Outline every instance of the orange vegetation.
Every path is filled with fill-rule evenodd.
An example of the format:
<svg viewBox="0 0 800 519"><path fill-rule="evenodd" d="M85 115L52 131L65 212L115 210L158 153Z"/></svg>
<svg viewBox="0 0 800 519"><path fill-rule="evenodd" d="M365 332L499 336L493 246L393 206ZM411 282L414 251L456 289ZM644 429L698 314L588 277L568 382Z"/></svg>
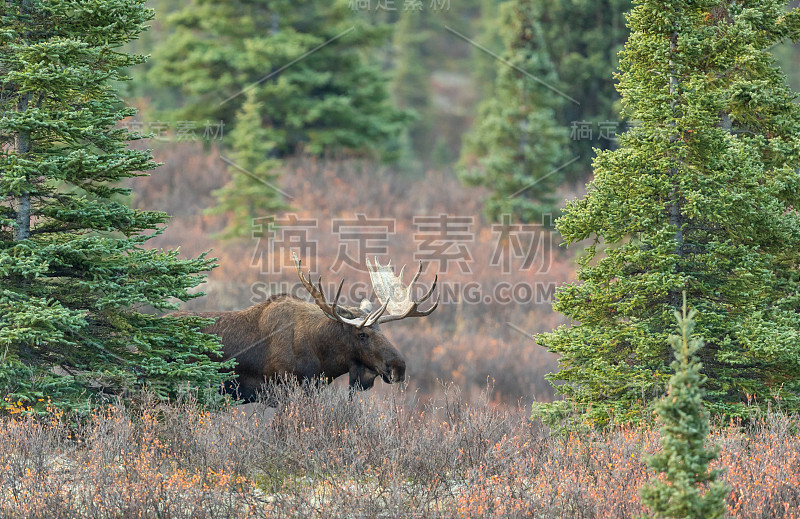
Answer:
<svg viewBox="0 0 800 519"><path fill-rule="evenodd" d="M275 410L259 404L210 412L194 405L190 399L170 405L145 400L130 410L112 406L76 423L57 416L36 419L17 415L3 419L0 431L0 514L4 517L325 517L415 517L514 518L519 517L630 518L649 515L640 502L638 490L652 474L641 459L658 448L658 432L653 427L618 429L601 432L589 430L559 436L529 421L526 410L493 405L486 391L471 405L454 386L445 387L440 397L422 405L410 393L395 389L386 395L364 394L350 401L346 389L333 386L318 392L287 386L275 389L282 404ZM732 489L727 501L730 518L800 517L800 438L797 418L774 414L747 426L736 423L713 427L712 440L722 448L715 463Z"/></svg>

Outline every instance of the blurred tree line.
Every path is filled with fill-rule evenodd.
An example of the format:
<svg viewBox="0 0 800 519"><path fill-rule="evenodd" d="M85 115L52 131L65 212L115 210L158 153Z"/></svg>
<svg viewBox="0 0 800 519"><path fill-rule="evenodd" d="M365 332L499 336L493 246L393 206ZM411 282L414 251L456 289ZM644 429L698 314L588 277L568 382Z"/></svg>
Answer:
<svg viewBox="0 0 800 519"><path fill-rule="evenodd" d="M529 222L555 210L554 191L561 183L583 181L590 171L591 147L613 147L613 139L587 139L586 130L603 122L618 125L612 74L626 33L623 16L631 4L626 0L595 2L572 0L530 2L482 0L417 2L339 1L327 3L272 1L234 1L221 4L204 0L190 0L180 3L149 0L157 15L152 28L131 50L153 54L127 90L128 97L141 99L147 119L223 123L227 137L222 152L231 158L231 183L217 193L219 205L214 211L229 213L231 223L225 236L247 236L251 219L286 207L279 190L273 188L280 174L281 159L299 154L380 158L394 163L397 170L412 175L431 169L458 171L467 183L489 187L486 215L494 221L505 213ZM513 128L502 128L504 119L513 120ZM237 125L249 130L236 132Z"/></svg>
<svg viewBox="0 0 800 519"><path fill-rule="evenodd" d="M590 177L594 150L615 149L616 136L627 129L615 87L618 54L628 35L624 16L631 8L630 0L516 0L410 1L340 0L327 4L263 0L216 3L205 0L148 0L157 15L151 30L131 45L134 52L151 52L153 57L128 87L127 96L141 99L148 119L190 120L199 125L221 123L228 135L223 152L232 159L230 184L217 193L219 206L211 211L230 214L226 237L247 235L251 219L287 207L279 191L273 188L280 175L281 159L299 153L372 157L395 163L395 170L414 175L429 169L456 171L467 184L487 187L486 216L496 222L505 213L522 222L540 222L543 214L557 214L560 202L554 192L560 185L583 183ZM786 43L774 50L793 87L800 87L796 47ZM231 134L241 119L250 130Z"/></svg>

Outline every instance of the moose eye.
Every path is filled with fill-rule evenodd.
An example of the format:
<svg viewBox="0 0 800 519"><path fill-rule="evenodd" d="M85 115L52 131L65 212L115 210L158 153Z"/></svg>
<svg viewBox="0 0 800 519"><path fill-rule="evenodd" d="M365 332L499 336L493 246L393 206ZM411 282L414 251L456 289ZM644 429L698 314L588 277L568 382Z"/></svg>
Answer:
<svg viewBox="0 0 800 519"><path fill-rule="evenodd" d="M363 341L367 340L368 336L366 333L362 332L358 333L358 338Z"/></svg>

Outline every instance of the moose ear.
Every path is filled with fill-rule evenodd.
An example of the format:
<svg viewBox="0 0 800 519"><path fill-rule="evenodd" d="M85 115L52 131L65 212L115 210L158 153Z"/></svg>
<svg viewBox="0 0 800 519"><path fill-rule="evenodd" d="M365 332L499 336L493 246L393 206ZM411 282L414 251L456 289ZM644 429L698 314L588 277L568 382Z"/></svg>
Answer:
<svg viewBox="0 0 800 519"><path fill-rule="evenodd" d="M336 309L337 313L343 317L347 319L355 319L357 316L348 308L342 306L338 306Z"/></svg>
<svg viewBox="0 0 800 519"><path fill-rule="evenodd" d="M365 313L365 314L369 314L371 313L373 309L373 305L372 304L368 299L364 298L361 302L359 307L361 311Z"/></svg>

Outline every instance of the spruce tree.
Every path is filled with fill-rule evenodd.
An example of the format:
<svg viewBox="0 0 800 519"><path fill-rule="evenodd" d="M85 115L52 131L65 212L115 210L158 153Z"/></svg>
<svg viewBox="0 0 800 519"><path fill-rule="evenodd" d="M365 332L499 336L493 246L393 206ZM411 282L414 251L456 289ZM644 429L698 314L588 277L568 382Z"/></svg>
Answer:
<svg viewBox="0 0 800 519"><path fill-rule="evenodd" d="M471 133L466 139L460 170L462 178L472 185L488 186L491 192L485 203L485 212L491 220L498 221L506 214L519 222L541 222L544 214L553 213L556 209L554 191L561 179L559 172L565 161L564 149L567 141L566 129L555 121L555 110L565 99L553 86L558 83L542 37L539 4L531 0L515 0L502 5L505 51L497 65L499 70L495 94L483 103L479 110L478 119Z"/></svg>
<svg viewBox="0 0 800 519"><path fill-rule="evenodd" d="M620 149L599 152L594 162L595 176L585 197L569 205L556 226L568 244L592 240L579 265L578 282L560 287L554 307L576 323L537 337L540 344L560 355L560 370L549 377L567 401L538 407L539 413L575 408L591 422L631 421L649 413L653 400L665 390L672 353L665 347L671 313L679 307L681 291L686 290L699 311L698 332L707 341L702 356L704 374L708 377L706 404L711 412L743 417L750 413L749 400L761 406L779 403L786 410L800 409L800 313L798 309L800 250L800 174L800 110L769 52L770 46L800 32L798 9L785 12L781 2L765 0L746 4L710 1L689 3L640 0L629 17L631 34L621 58L619 86L626 115L640 123L620 137Z"/></svg>
<svg viewBox="0 0 800 519"><path fill-rule="evenodd" d="M623 15L631 8L631 0L540 0L535 3L536 9L532 11L542 43L538 45L537 52L550 61L551 73L548 83L571 98L544 108L553 110L553 121L548 124L565 128L570 138L559 146L564 160L558 173L558 182L584 181L590 174L594 147L607 150L616 147L615 135L625 127L618 114L619 96L615 89L613 74L618 64L617 55L628 34ZM494 1L482 1L481 6L481 22L479 42L487 51L502 48L503 43L496 40L507 28L508 18ZM495 96L495 78L504 66L484 50L475 46L473 50L474 75L482 100ZM475 149L468 142L462 152L462 163L474 160ZM490 189L497 192L497 196L510 195L515 191L507 192L490 185ZM535 104L543 99L531 99Z"/></svg>
<svg viewBox="0 0 800 519"><path fill-rule="evenodd" d="M709 470L709 462L717 458L717 452L706 448L705 444L709 430L708 418L703 408L703 385L705 381L697 355L703 347L703 340L693 337L696 310L687 313L685 292L682 312L675 312L680 335L674 335L669 338L675 361L671 364L674 374L670 377L667 395L657 403L656 408L661 425L661 438L662 450L648 459L648 464L663 476L664 480L652 482L641 489L643 504L649 507L655 518L698 519L710 519L724 516L726 510L725 499L730 488L722 481L718 480L719 470Z"/></svg>
<svg viewBox="0 0 800 519"><path fill-rule="evenodd" d="M228 169L231 173L231 181L222 188L214 192L219 202L218 206L207 212L214 214L228 214L228 225L221 234L222 238L248 236L253 232L253 218L273 215L287 208L280 189L277 185L281 164L279 160L269 158L277 145L271 138L270 132L263 126L261 117L262 107L251 90L237 117L237 125L229 135L232 153Z"/></svg>
<svg viewBox="0 0 800 519"><path fill-rule="evenodd" d="M551 58L560 82L558 86L578 102L564 102L556 115L558 122L570 128L569 156L580 158L563 169L563 177L569 181L585 181L591 171L591 162L594 155L593 148L612 149L616 147L615 137L625 126L619 115L619 95L615 89L613 73L618 65L618 55L628 35L628 30L625 24L625 14L631 9L631 0L542 0L541 18L540 22Z"/></svg>
<svg viewBox="0 0 800 519"><path fill-rule="evenodd" d="M188 290L203 281L201 273L214 265L209 258L179 260L176 251L146 250L146 240L161 231L167 218L164 213L131 209L121 201L129 192L117 183L156 167L149 153L127 147L134 136L115 124L135 113L123 105L110 83L126 79L121 70L145 60L143 56L125 54L119 48L142 31L153 15L142 0L65 0L59 1L29 0L3 4L0 37L0 79L2 83L0 135L3 145L0 160L0 406L20 405L38 408L48 404L64 408L83 408L101 393L128 394L145 386L161 397L175 395L183 386L206 387L223 381L222 365L210 359L220 349L216 338L199 332L197 319L160 318L145 310L172 308L174 299L189 300Z"/></svg>
<svg viewBox="0 0 800 519"><path fill-rule="evenodd" d="M503 28L503 20L500 13L500 7L501 3L496 0L480 0L478 24L475 30L479 44L486 49L502 49L504 45L501 35ZM473 47L472 66L473 76L480 99L487 99L494 95L495 83L498 71L496 58L477 47Z"/></svg>
<svg viewBox="0 0 800 519"><path fill-rule="evenodd" d="M428 21L429 14L413 9L406 9L401 14L394 28L393 44L395 57L392 93L396 105L402 109L413 111L416 120L410 123L406 129L403 136L410 151L418 158L425 160L430 157L435 145L430 80L430 72L428 67L425 44L429 37Z"/></svg>

